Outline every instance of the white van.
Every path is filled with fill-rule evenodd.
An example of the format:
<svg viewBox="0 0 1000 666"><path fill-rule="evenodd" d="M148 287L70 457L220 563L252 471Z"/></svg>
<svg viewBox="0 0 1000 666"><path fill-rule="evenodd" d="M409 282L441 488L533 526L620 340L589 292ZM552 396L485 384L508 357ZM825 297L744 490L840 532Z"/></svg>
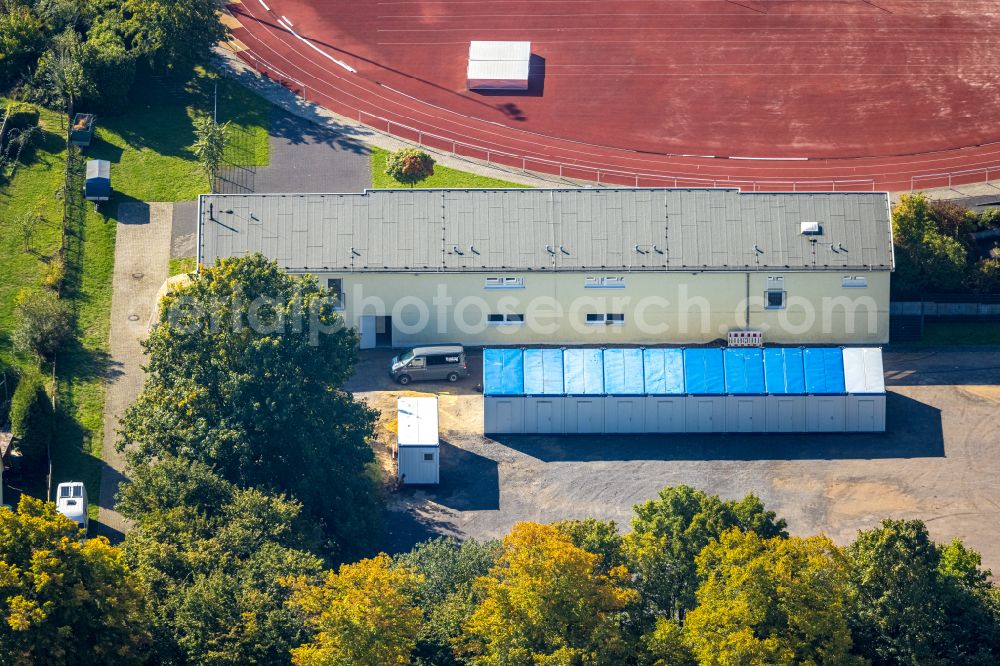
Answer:
<svg viewBox="0 0 1000 666"><path fill-rule="evenodd" d="M88 501L86 489L82 482L68 482L57 485L56 504L58 512L75 522L81 530L86 533L89 524L88 515Z"/></svg>

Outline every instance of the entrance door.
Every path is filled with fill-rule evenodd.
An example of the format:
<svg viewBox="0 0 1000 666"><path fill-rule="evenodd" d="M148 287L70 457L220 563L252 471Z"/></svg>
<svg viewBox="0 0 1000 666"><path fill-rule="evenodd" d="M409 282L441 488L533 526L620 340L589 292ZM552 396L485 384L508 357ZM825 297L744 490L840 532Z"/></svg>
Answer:
<svg viewBox="0 0 1000 666"><path fill-rule="evenodd" d="M375 318L375 344L379 347L391 347L393 343L392 338L392 329L391 316L379 316Z"/></svg>
<svg viewBox="0 0 1000 666"><path fill-rule="evenodd" d="M361 315L359 323L360 345L360 349L370 349L376 347L376 323L377 317L373 315Z"/></svg>

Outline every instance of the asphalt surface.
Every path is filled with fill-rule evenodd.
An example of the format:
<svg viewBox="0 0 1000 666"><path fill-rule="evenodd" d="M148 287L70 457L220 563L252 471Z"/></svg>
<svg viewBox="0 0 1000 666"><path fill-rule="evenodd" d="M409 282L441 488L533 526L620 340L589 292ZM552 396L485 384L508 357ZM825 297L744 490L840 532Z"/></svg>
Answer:
<svg viewBox="0 0 1000 666"><path fill-rule="evenodd" d="M389 551L407 550L415 542L438 534L482 538L501 537L515 521L594 517L614 520L626 530L633 505L654 497L664 485L687 484L731 499L754 493L788 522L791 534L806 535L822 532L843 545L884 517L924 519L935 539L946 541L956 537L982 553L985 565L1000 571L1000 355L1000 350L953 350L884 353L888 391L887 433L843 435L525 436L485 437L482 433L482 398L475 386L479 381L479 357L471 355L472 377L457 384L413 383L407 394L426 392L439 395L442 438L441 486L434 488L407 488L391 494L381 547ZM382 411L381 456L384 462L394 420L395 398L403 393L385 377L390 351L364 351L359 369L349 386L357 396Z"/></svg>

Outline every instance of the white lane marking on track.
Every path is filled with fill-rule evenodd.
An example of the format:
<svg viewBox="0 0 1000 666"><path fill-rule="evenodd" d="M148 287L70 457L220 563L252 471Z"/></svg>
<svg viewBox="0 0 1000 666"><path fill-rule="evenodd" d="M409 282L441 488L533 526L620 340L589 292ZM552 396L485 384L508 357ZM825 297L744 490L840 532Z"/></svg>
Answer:
<svg viewBox="0 0 1000 666"><path fill-rule="evenodd" d="M259 0L259 2L264 9L269 12L271 11L269 7L264 1L265 0Z"/></svg>
<svg viewBox="0 0 1000 666"><path fill-rule="evenodd" d="M312 42L304 38L294 31L290 23L282 16L279 21L290 33L311 48L344 69L352 73L357 73L357 70L346 63L333 57L313 44Z"/></svg>
<svg viewBox="0 0 1000 666"><path fill-rule="evenodd" d="M281 18L289 27L289 28L293 25L291 21L287 19L288 18L283 15L282 14Z"/></svg>

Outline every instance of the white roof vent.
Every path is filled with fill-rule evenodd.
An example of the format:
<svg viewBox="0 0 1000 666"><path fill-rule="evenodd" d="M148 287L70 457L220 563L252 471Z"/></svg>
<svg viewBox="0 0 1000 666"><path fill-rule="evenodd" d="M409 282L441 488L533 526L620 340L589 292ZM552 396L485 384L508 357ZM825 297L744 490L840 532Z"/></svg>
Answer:
<svg viewBox="0 0 1000 666"><path fill-rule="evenodd" d="M822 230L820 224L814 221L803 221L801 224L801 235L818 235L822 234Z"/></svg>

